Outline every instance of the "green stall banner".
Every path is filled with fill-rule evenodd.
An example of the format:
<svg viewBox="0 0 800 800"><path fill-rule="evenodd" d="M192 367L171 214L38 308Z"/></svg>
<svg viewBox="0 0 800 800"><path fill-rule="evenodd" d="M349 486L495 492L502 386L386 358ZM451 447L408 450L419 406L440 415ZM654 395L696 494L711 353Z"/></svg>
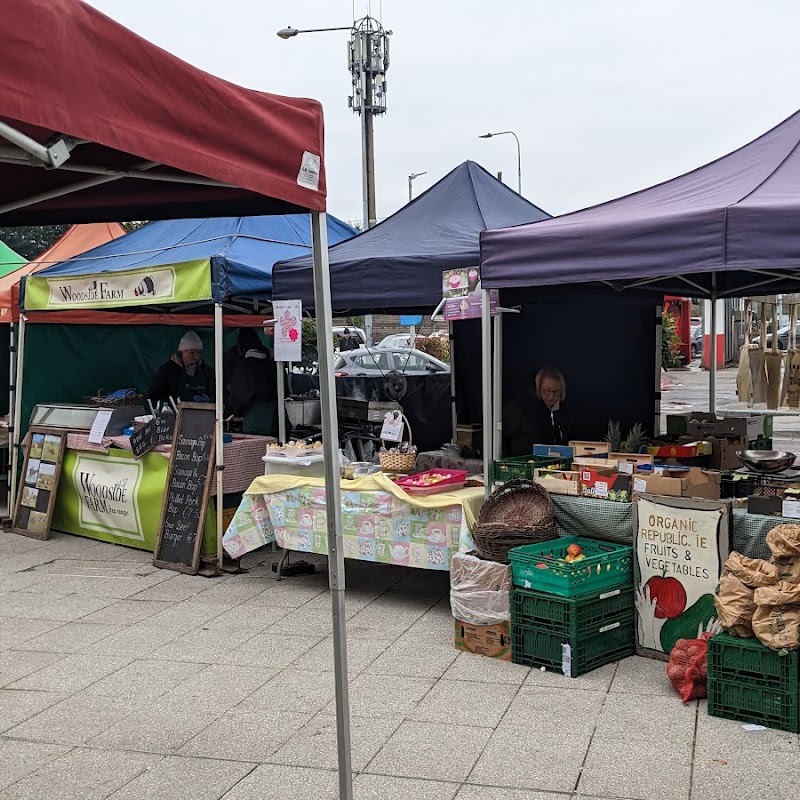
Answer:
<svg viewBox="0 0 800 800"><path fill-rule="evenodd" d="M24 303L25 310L54 310L115 308L158 304L192 302L211 299L211 268L209 258L167 266L151 267L134 270L48 277L33 275L26 279Z"/></svg>
<svg viewBox="0 0 800 800"><path fill-rule="evenodd" d="M156 544L163 498L166 486L169 461L161 454L149 453L136 460L129 451L115 450L108 454L67 449L65 453L51 528L107 542L125 545L153 552ZM216 528L212 502L206 516L201 554L214 557L217 551Z"/></svg>

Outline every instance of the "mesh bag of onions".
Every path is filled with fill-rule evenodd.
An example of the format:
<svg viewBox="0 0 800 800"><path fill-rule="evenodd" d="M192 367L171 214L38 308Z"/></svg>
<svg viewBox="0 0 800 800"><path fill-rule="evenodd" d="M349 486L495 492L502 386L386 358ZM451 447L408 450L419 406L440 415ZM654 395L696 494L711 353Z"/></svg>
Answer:
<svg viewBox="0 0 800 800"><path fill-rule="evenodd" d="M672 684L679 694L684 702L707 697L707 641L711 634L703 633L699 639L679 639L671 651L667 669L667 675Z"/></svg>

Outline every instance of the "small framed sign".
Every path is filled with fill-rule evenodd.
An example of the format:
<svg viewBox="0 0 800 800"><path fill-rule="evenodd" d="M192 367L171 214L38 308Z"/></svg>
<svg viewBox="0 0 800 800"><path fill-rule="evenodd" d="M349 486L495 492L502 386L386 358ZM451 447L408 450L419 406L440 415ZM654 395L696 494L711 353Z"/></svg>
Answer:
<svg viewBox="0 0 800 800"><path fill-rule="evenodd" d="M48 539L53 510L60 477L67 434L64 430L39 427L30 427L26 442L21 479L13 519L13 529L15 533L43 540Z"/></svg>

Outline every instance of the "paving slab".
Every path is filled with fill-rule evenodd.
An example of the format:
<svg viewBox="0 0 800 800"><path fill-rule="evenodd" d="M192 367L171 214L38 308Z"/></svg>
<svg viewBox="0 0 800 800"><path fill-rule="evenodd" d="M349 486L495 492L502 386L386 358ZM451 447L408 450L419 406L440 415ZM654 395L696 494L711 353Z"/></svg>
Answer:
<svg viewBox="0 0 800 800"><path fill-rule="evenodd" d="M141 659L133 661L109 675L99 680L86 689L86 695L95 695L115 697L126 697L142 701L152 700L166 694L183 682L190 679L205 669L205 665L170 661Z"/></svg>
<svg viewBox="0 0 800 800"><path fill-rule="evenodd" d="M739 751L800 752L800 737L796 734L775 729L767 729L756 731L746 731L740 722L708 715L706 699L699 702L697 721L695 749L699 757L703 759L722 757L726 758Z"/></svg>
<svg viewBox="0 0 800 800"><path fill-rule="evenodd" d="M535 667L531 668L523 684L526 689L538 687L545 688L594 691L607 692L618 669L618 663L615 662L574 678L565 676L560 672L544 670Z"/></svg>
<svg viewBox="0 0 800 800"><path fill-rule="evenodd" d="M661 737L652 738L644 732L633 747L622 746L619 739L602 738L598 734L593 738L577 789L588 794L604 797L620 796L650 800L687 800L689 796L692 765L692 738L679 742ZM669 722L665 720L663 725L668 726Z"/></svg>
<svg viewBox="0 0 800 800"><path fill-rule="evenodd" d="M101 800L134 778L145 769L158 761L158 757L141 753L111 752L87 749L74 749L8 787L0 793L1 800L30 800L34 798L47 798L51 800Z"/></svg>
<svg viewBox="0 0 800 800"><path fill-rule="evenodd" d="M410 714L436 683L433 679L398 676L376 675L366 671L350 682L350 705L351 713L357 716L374 717L398 717L402 719ZM326 709L327 713L335 713L335 701L331 701Z"/></svg>
<svg viewBox="0 0 800 800"><path fill-rule="evenodd" d="M676 692L672 697L655 695L651 696L615 693L608 696L597 722L596 735L607 738L681 743L693 741L697 712L696 703L683 704Z"/></svg>
<svg viewBox="0 0 800 800"><path fill-rule="evenodd" d="M739 751L734 757L713 759L696 756L694 764L692 800L752 800L764 798L771 800L794 800L797 796L797 788L800 783L800 764L796 752L769 752L762 749L747 751Z"/></svg>
<svg viewBox="0 0 800 800"><path fill-rule="evenodd" d="M561 731L567 731L573 734L591 734L600 716L607 695L603 692L589 691L577 691L567 688L560 689L548 688L533 688L521 687L499 726L527 726L534 731L541 731L547 737L555 724Z"/></svg>
<svg viewBox="0 0 800 800"><path fill-rule="evenodd" d="M631 694L637 694L649 696L658 695L667 696L674 699L677 695L675 690L666 675L667 663L659 660L634 656L622 660L618 663L609 690L614 693Z"/></svg>
<svg viewBox="0 0 800 800"><path fill-rule="evenodd" d="M577 785L590 740L590 734L578 735L572 732L569 723L556 729L561 724L554 719L549 727L544 728L540 725L504 725L495 730L488 744L467 779L467 783L523 789L537 789L547 791L572 792Z"/></svg>
<svg viewBox="0 0 800 800"><path fill-rule="evenodd" d="M29 619L13 617L5 617L0 614L0 649L11 649L16 648L22 643L54 629L63 624L63 622L37 619Z"/></svg>
<svg viewBox="0 0 800 800"><path fill-rule="evenodd" d="M127 784L109 796L109 800L218 800L255 768L256 764L250 764L227 761L174 756L167 756L135 777Z"/></svg>
<svg viewBox="0 0 800 800"><path fill-rule="evenodd" d="M116 624L129 626L151 618L175 604L170 601L151 601L132 599L122 599L81 619L81 623Z"/></svg>
<svg viewBox="0 0 800 800"><path fill-rule="evenodd" d="M81 745L126 718L137 708L140 702L127 698L101 696L83 692L69 697L62 695L52 695L57 701L47 703L34 714L27 713L16 726L5 732L7 736L36 741L70 745ZM28 695L39 695L43 697L50 693L28 691ZM6 719L1 712L0 719Z"/></svg>
<svg viewBox="0 0 800 800"><path fill-rule="evenodd" d="M405 636L397 639L369 665L370 672L378 674L421 677L439 679L451 667L459 653L449 645L439 646L433 640L430 644Z"/></svg>
<svg viewBox="0 0 800 800"><path fill-rule="evenodd" d="M0 691L0 733L6 732L23 722L37 715L42 711L64 700L68 696L62 693L46 691L34 691L16 690L5 688Z"/></svg>
<svg viewBox="0 0 800 800"><path fill-rule="evenodd" d="M459 787L458 783L403 778L392 776L361 774L355 777L353 787L355 800L454 800Z"/></svg>
<svg viewBox="0 0 800 800"><path fill-rule="evenodd" d="M336 771L284 765L263 764L254 770L223 796L223 800L335 800L339 797L338 788L338 776Z"/></svg>
<svg viewBox="0 0 800 800"><path fill-rule="evenodd" d="M490 729L424 722L404 721L366 768L365 772L416 778L427 778L444 781L462 781L466 779L488 742L492 733Z"/></svg>
<svg viewBox="0 0 800 800"><path fill-rule="evenodd" d="M223 711L243 703L249 708L249 697L278 673L276 668L213 664L208 666L201 665L202 671L189 671L186 678L168 692L167 697L180 701L193 701L214 707Z"/></svg>
<svg viewBox="0 0 800 800"><path fill-rule="evenodd" d="M440 680L431 689L416 707L406 716L417 721L444 723L454 722L459 725L494 728L500 723L519 690L514 685L504 684L474 684L469 682Z"/></svg>
<svg viewBox="0 0 800 800"><path fill-rule="evenodd" d="M319 714L312 719L285 742L268 760L275 763L280 763L336 769L338 765L337 724L335 714ZM401 724L401 717L366 717L350 714L351 759L353 771L362 771Z"/></svg>
<svg viewBox="0 0 800 800"><path fill-rule="evenodd" d="M152 654L153 659L163 659L171 661L186 661L211 664L220 658L259 634L263 629L258 625L243 625L211 627L201 625L156 649Z"/></svg>
<svg viewBox="0 0 800 800"><path fill-rule="evenodd" d="M63 658L63 654L57 653L15 650L0 651L0 688L6 687L18 680Z"/></svg>
<svg viewBox="0 0 800 800"><path fill-rule="evenodd" d="M256 666L274 668L283 668L292 663L300 657L304 655L304 665L307 666L305 656L320 639L301 635L293 636L265 632L254 635L240 645L221 655L218 659L221 663L248 666Z"/></svg>
<svg viewBox="0 0 800 800"><path fill-rule="evenodd" d="M284 711L315 714L321 711L335 696L334 672L322 672L306 670L301 668L290 667L281 671L247 697L246 708L261 712Z"/></svg>
<svg viewBox="0 0 800 800"><path fill-rule="evenodd" d="M126 629L126 625L114 624L90 624L82 622L70 622L19 644L17 649L56 653L76 653L107 637Z"/></svg>
<svg viewBox="0 0 800 800"><path fill-rule="evenodd" d="M48 763L70 751L70 747L13 740L0 737L0 789L5 788L26 776L40 769Z"/></svg>
<svg viewBox="0 0 800 800"><path fill-rule="evenodd" d="M101 679L115 672L131 662L132 658L125 656L76 654L70 655L11 684L9 688L16 689L58 692L71 694L80 691Z"/></svg>
<svg viewBox="0 0 800 800"><path fill-rule="evenodd" d="M578 800L579 796L568 793L559 793L529 790L472 785L465 784L460 788L455 800ZM619 798L605 798L601 800L619 800Z"/></svg>
<svg viewBox="0 0 800 800"><path fill-rule="evenodd" d="M385 640L355 639L347 641L348 670L351 677L367 669L386 648L389 643ZM334 662L333 655L333 638L329 636L301 655L303 659L297 663L304 669L312 670L329 671L333 669Z"/></svg>
<svg viewBox="0 0 800 800"><path fill-rule="evenodd" d="M445 680L458 680L478 682L487 682L504 683L521 686L530 673L530 668L508 662L464 652L460 652L457 658L444 674ZM449 633L452 637L452 627Z"/></svg>

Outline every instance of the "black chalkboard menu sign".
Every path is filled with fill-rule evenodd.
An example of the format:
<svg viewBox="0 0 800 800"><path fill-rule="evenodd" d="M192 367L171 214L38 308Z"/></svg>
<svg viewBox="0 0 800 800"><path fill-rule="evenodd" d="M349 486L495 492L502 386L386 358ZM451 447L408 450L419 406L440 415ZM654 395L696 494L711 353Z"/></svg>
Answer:
<svg viewBox="0 0 800 800"><path fill-rule="evenodd" d="M174 433L176 418L174 413L156 415L154 419L146 423L130 437L131 448L134 456L138 459L158 445L171 443Z"/></svg>
<svg viewBox="0 0 800 800"><path fill-rule="evenodd" d="M182 403L179 408L174 430L168 475L153 562L155 566L192 574L198 574L202 538L214 465L216 411L214 404Z"/></svg>
<svg viewBox="0 0 800 800"><path fill-rule="evenodd" d="M13 521L13 532L30 537L44 540L49 538L50 525L61 471L67 433L63 430L32 426L26 438L26 445L20 485L17 495Z"/></svg>

